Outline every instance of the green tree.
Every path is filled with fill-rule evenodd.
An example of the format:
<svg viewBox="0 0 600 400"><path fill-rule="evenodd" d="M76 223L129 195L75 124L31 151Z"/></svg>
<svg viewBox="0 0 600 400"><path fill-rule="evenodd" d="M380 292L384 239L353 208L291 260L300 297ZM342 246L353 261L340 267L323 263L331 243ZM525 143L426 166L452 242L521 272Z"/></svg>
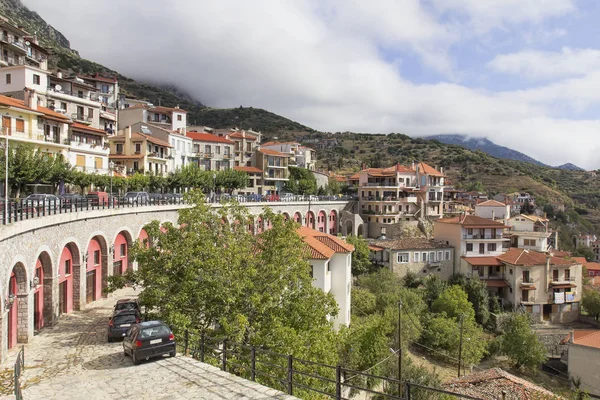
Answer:
<svg viewBox="0 0 600 400"><path fill-rule="evenodd" d="M573 253L574 256L581 257L585 257L586 261L594 261L594 255L593 251L590 247L586 246L577 246L577 247Z"/></svg>
<svg viewBox="0 0 600 400"><path fill-rule="evenodd" d="M148 175L144 175L140 173L136 172L135 174L127 178L127 189L131 191L141 191L149 186L150 178Z"/></svg>
<svg viewBox="0 0 600 400"><path fill-rule="evenodd" d="M439 277L439 276L434 274L430 274L425 278L423 282L424 286L423 295L424 300L430 310L434 302L445 290L447 286L446 282Z"/></svg>
<svg viewBox="0 0 600 400"><path fill-rule="evenodd" d="M89 187L92 183L92 178L91 174L88 174L82 171L74 171L69 178L71 183L79 187L81 194L85 194L85 189Z"/></svg>
<svg viewBox="0 0 600 400"><path fill-rule="evenodd" d="M358 276L367 273L373 272L376 268L370 258L370 250L368 246L368 242L361 237L350 235L346 239L347 242L353 245L355 249L352 255L352 276Z"/></svg>
<svg viewBox="0 0 600 400"><path fill-rule="evenodd" d="M466 281L464 288L463 288L467 294L468 299L471 303L475 312L475 319L479 324L484 325L488 322L490 316L489 305L489 293L485 284L483 281L475 277L472 277Z"/></svg>
<svg viewBox="0 0 600 400"><path fill-rule="evenodd" d="M342 192L342 188L340 184L335 178L331 177L329 178L328 187L328 194L333 195L338 195Z"/></svg>
<svg viewBox="0 0 600 400"><path fill-rule="evenodd" d="M475 318L475 312L471 303L469 302L467 294L460 286L455 285L446 289L433 303L431 309L435 313L445 313L448 317L457 319L462 315L464 315L466 320L470 320Z"/></svg>
<svg viewBox="0 0 600 400"><path fill-rule="evenodd" d="M316 194L318 189L316 179L312 173L312 172L306 169L292 166L288 167L289 173L289 179L285 186L285 191L290 193L303 195Z"/></svg>
<svg viewBox="0 0 600 400"><path fill-rule="evenodd" d="M515 368L519 368L523 367L533 370L537 369L546 359L546 348L532 329L530 317L526 314L521 312L517 312L510 315L503 324L503 334L497 339L500 341L501 351L510 358Z"/></svg>
<svg viewBox="0 0 600 400"><path fill-rule="evenodd" d="M583 308L586 312L594 317L597 322L600 317L600 292L590 288L584 288L582 296L581 304Z"/></svg>
<svg viewBox="0 0 600 400"><path fill-rule="evenodd" d="M224 188L228 192L238 189L245 188L248 183L248 175L246 172L231 169L217 172L216 177L216 183L218 188Z"/></svg>
<svg viewBox="0 0 600 400"><path fill-rule="evenodd" d="M167 178L164 177L160 175L150 174L148 176L148 186L151 192L162 192L167 185Z"/></svg>

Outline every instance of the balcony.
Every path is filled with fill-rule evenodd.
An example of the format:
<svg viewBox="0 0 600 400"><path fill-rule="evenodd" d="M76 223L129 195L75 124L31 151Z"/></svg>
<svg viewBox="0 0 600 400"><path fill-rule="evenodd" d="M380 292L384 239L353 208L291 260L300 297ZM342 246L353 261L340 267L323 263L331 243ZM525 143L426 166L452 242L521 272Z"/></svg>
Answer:
<svg viewBox="0 0 600 400"><path fill-rule="evenodd" d="M229 154L224 154L223 157L223 159L230 159L231 157L231 155Z"/></svg>
<svg viewBox="0 0 600 400"><path fill-rule="evenodd" d="M82 114L74 113L72 114L71 115L71 119L77 122L80 122L88 125L92 123L93 119L94 118L87 116L89 117L87 117Z"/></svg>
<svg viewBox="0 0 600 400"><path fill-rule="evenodd" d="M526 297L521 297L520 302L525 305L531 305L535 303L535 299L534 298Z"/></svg>
<svg viewBox="0 0 600 400"><path fill-rule="evenodd" d="M494 235L490 234L463 234L463 239L480 240L509 240L509 237L505 237L502 235L498 234Z"/></svg>
<svg viewBox="0 0 600 400"><path fill-rule="evenodd" d="M151 117L148 117L147 120L148 123L159 124L166 124L170 125L171 124L171 120L169 119L155 119Z"/></svg>
<svg viewBox="0 0 600 400"><path fill-rule="evenodd" d="M158 152L152 152L148 154L148 157L156 158L160 158L162 159L166 158L166 155L164 153Z"/></svg>
<svg viewBox="0 0 600 400"><path fill-rule="evenodd" d="M360 185L360 186L377 187L391 187L395 188L400 187L404 187L404 184L401 185L394 181L382 181L378 182L368 182Z"/></svg>
<svg viewBox="0 0 600 400"><path fill-rule="evenodd" d="M429 193L428 197L428 201L433 202L441 202L443 198L442 193L440 192L438 193Z"/></svg>
<svg viewBox="0 0 600 400"><path fill-rule="evenodd" d="M553 285L567 284L571 284L575 282L575 277L570 276L568 277L559 277L553 276L550 283Z"/></svg>
<svg viewBox="0 0 600 400"><path fill-rule="evenodd" d="M203 157L206 158L212 158L213 154L214 153L208 152L204 153L197 153L199 154L203 154Z"/></svg>
<svg viewBox="0 0 600 400"><path fill-rule="evenodd" d="M534 282L533 278L529 277L525 278L524 276L521 281L521 285L528 286L530 286L534 284Z"/></svg>
<svg viewBox="0 0 600 400"><path fill-rule="evenodd" d="M25 54L27 53L27 48L23 42L19 40L18 39L17 41L15 37L10 38L4 35L1 36L3 37L2 41L8 44L12 51L16 50Z"/></svg>
<svg viewBox="0 0 600 400"><path fill-rule="evenodd" d="M16 56L18 57L12 56L8 56L2 55L0 58L0 64L6 66L23 65L24 63L24 58L22 57Z"/></svg>

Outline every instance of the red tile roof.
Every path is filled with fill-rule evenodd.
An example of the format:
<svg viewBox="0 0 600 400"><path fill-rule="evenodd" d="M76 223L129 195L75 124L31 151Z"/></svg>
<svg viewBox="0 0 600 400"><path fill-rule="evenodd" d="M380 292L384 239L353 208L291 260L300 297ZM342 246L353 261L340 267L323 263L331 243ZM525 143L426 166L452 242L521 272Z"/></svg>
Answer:
<svg viewBox="0 0 600 400"><path fill-rule="evenodd" d="M174 112L187 113L187 111L179 108L172 108L160 106L156 106L156 107L151 108L148 110L152 112L163 113L170 113Z"/></svg>
<svg viewBox="0 0 600 400"><path fill-rule="evenodd" d="M588 271L592 270L596 271L600 271L600 263L594 262L586 262L588 261L581 263ZM577 262L579 262L578 260Z"/></svg>
<svg viewBox="0 0 600 400"><path fill-rule="evenodd" d="M248 134L244 137L242 133L238 132L233 132L235 133L230 134L230 138L234 138L239 139L245 138L247 140L251 141L255 141L257 138L254 136Z"/></svg>
<svg viewBox="0 0 600 400"><path fill-rule="evenodd" d="M510 248L507 252L497 257L501 261L513 265L527 266L546 265L546 260L547 254L531 250L515 248ZM552 256L550 260L551 265L566 266L573 265L575 262L560 257Z"/></svg>
<svg viewBox="0 0 600 400"><path fill-rule="evenodd" d="M502 228L506 227L503 223L484 218L478 216L470 215L464 215L455 217L438 219L436 222L443 223L454 224L458 224L464 227L469 228L471 227L476 228Z"/></svg>
<svg viewBox="0 0 600 400"><path fill-rule="evenodd" d="M511 285L505 280L493 280L488 279L486 283L487 287L497 287L495 288L502 287L510 287Z"/></svg>
<svg viewBox="0 0 600 400"><path fill-rule="evenodd" d="M137 155L132 155L114 154L109 154L109 159L140 159L144 157L144 155L143 154Z"/></svg>
<svg viewBox="0 0 600 400"><path fill-rule="evenodd" d="M496 257L463 257L465 256L461 257L463 259L468 263L473 266L503 266L504 264Z"/></svg>
<svg viewBox="0 0 600 400"><path fill-rule="evenodd" d="M445 176L442 173L434 168L423 162L419 162L421 163L418 163L420 173L424 173L428 175L441 177Z"/></svg>
<svg viewBox="0 0 600 400"><path fill-rule="evenodd" d="M253 173L262 174L263 172L263 171L256 167L248 166L234 166L233 169L239 171L243 171L249 173Z"/></svg>
<svg viewBox="0 0 600 400"><path fill-rule="evenodd" d="M477 206L492 207L506 207L506 204L499 202L495 200L488 200L477 204Z"/></svg>
<svg viewBox="0 0 600 400"><path fill-rule="evenodd" d="M360 178L360 173L356 173L354 174L348 178L350 179L348 180L359 180Z"/></svg>
<svg viewBox="0 0 600 400"><path fill-rule="evenodd" d="M349 253L354 251L354 247L338 237L325 233L319 232L313 229L306 227L300 227L297 232L308 246L311 254L309 258L316 259L329 259L336 253Z"/></svg>
<svg viewBox="0 0 600 400"><path fill-rule="evenodd" d="M48 108L41 106L37 106L37 110L43 113L44 113L45 117L51 119L62 122L69 123L70 119L65 115L60 113L58 113Z"/></svg>
<svg viewBox="0 0 600 400"><path fill-rule="evenodd" d="M280 152L274 150L266 149L262 149L262 148L258 150L263 154L281 157L290 157L290 154L288 154Z"/></svg>
<svg viewBox="0 0 600 400"><path fill-rule="evenodd" d="M71 126L73 130L82 131L88 133L99 135L104 135L108 134L105 131L88 126L83 124L77 123L73 123Z"/></svg>
<svg viewBox="0 0 600 400"><path fill-rule="evenodd" d="M172 148L174 146L172 146L167 142L142 133L133 133L132 136L132 140L145 140L149 142L160 146Z"/></svg>
<svg viewBox="0 0 600 400"><path fill-rule="evenodd" d="M228 144L234 144L234 142L224 137L217 136L209 133L192 131L190 132L186 132L186 136L196 141L209 142L223 143Z"/></svg>
<svg viewBox="0 0 600 400"><path fill-rule="evenodd" d="M1 95L0 96L0 105L4 105L14 107L33 112L35 112L36 111L26 106L25 105L23 100L15 99L7 96Z"/></svg>
<svg viewBox="0 0 600 400"><path fill-rule="evenodd" d="M559 399L562 397L557 396L551 392L524 379L515 376L499 368L492 368L441 384L443 388L456 393L484 399L502 399L504 391L507 399L532 400L542 400Z"/></svg>

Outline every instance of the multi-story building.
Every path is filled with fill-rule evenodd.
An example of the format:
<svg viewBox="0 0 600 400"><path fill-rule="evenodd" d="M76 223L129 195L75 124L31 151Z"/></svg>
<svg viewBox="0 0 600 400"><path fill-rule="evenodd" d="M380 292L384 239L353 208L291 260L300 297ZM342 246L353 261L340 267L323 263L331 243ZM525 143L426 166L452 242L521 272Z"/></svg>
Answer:
<svg viewBox="0 0 600 400"><path fill-rule="evenodd" d="M544 252L550 249L550 238L553 238L552 243L554 248L556 248L557 232L553 231L549 226L549 219L533 215L529 215L519 214L508 219L508 223L511 227L511 244L513 247Z"/></svg>
<svg viewBox="0 0 600 400"><path fill-rule="evenodd" d="M98 100L101 105L99 115L99 127L109 134L114 134L118 126L117 121L118 116L117 111L119 107L119 88L117 78L103 77L97 73L93 76L78 76L88 85L96 87L98 94Z"/></svg>
<svg viewBox="0 0 600 400"><path fill-rule="evenodd" d="M68 159L71 165L78 170L91 173L104 174L109 174L109 162L108 158L110 147L106 138L107 133L103 130L79 123L75 122L71 124L71 131L68 140L69 146Z"/></svg>
<svg viewBox="0 0 600 400"><path fill-rule="evenodd" d="M192 140L191 162L196 164L202 169L206 171L214 171L227 170L232 167L232 163L234 142L224 137L219 136L204 132L199 132L187 131L186 136Z"/></svg>
<svg viewBox="0 0 600 400"><path fill-rule="evenodd" d="M591 248L594 255L594 261L599 262L600 260L600 241L596 240L591 243Z"/></svg>
<svg viewBox="0 0 600 400"><path fill-rule="evenodd" d="M249 166L234 166L233 170L245 172L248 174L248 182L245 188L237 191L237 194L245 195L254 194L262 195L263 193L262 189L263 171L257 167Z"/></svg>
<svg viewBox="0 0 600 400"><path fill-rule="evenodd" d="M269 142L261 144L261 148L268 149L290 154L290 164L298 167L308 169L312 171L316 170L316 164L317 160L316 155L316 151L301 144L297 142Z"/></svg>
<svg viewBox="0 0 600 400"><path fill-rule="evenodd" d="M494 200L488 200L480 203L475 204L475 215L483 218L496 220L497 219L506 221L510 216L510 205Z"/></svg>
<svg viewBox="0 0 600 400"><path fill-rule="evenodd" d="M408 167L398 164L388 168L367 168L359 172L358 194L359 198L359 211L361 215L369 224L368 232L379 232L382 224L394 224L403 221L415 222L420 218L440 218L443 214L443 197L444 177L443 172L439 171L424 163L418 163Z"/></svg>
<svg viewBox="0 0 600 400"><path fill-rule="evenodd" d="M501 268L502 264L497 261L496 257L500 255L508 248L510 238L503 236L503 230L509 227L500 222L472 215L461 215L455 217L439 219L434 222L434 238L439 241L443 241L454 248L454 273L471 273L476 270L481 271L488 270L496 274L503 274Z"/></svg>
<svg viewBox="0 0 600 400"><path fill-rule="evenodd" d="M577 247L592 247L594 242L598 241L598 238L593 234L582 234L578 236L577 235L576 242Z"/></svg>
<svg viewBox="0 0 600 400"><path fill-rule="evenodd" d="M507 252L495 258L504 265L503 277L509 284L508 290L504 290L499 296L515 306L523 306L527 312L531 313L536 322L566 323L577 320L580 313L580 304L582 292L582 265L574 260L554 256L551 252L544 253L531 250L510 248Z"/></svg>
<svg viewBox="0 0 600 400"><path fill-rule="evenodd" d="M59 71L56 75L48 75L48 87L46 91L47 103L48 107L58 112L67 114L73 121L90 126L100 130L100 113L101 109L100 96L96 87L86 83L83 79L76 77L65 78Z"/></svg>
<svg viewBox="0 0 600 400"><path fill-rule="evenodd" d="M321 289L326 293L331 293L335 299L339 307L339 311L333 322L336 329L341 325L349 326L350 322L351 308L350 304L352 280L351 267L352 254L354 247L346 242L342 239L336 236L314 230L306 227L301 227L297 231L308 248L310 252L309 261L312 268L311 275L313 279L313 286Z"/></svg>
<svg viewBox="0 0 600 400"><path fill-rule="evenodd" d="M187 111L177 107L172 108L159 106L152 106L145 103L141 103L136 105L132 105L118 110L118 126L119 130L124 129L128 126L138 122L150 123L164 128L173 131L185 134L187 126Z"/></svg>
<svg viewBox="0 0 600 400"><path fill-rule="evenodd" d="M261 138L262 136L260 132L233 129L227 134L228 138L234 142L234 166L252 166L253 164L255 150L257 149L260 144Z"/></svg>
<svg viewBox="0 0 600 400"><path fill-rule="evenodd" d="M446 280L452 277L454 257L454 249L444 242L422 238L403 238L395 240L379 240L372 242L369 246L371 253L371 258L378 263L384 265L400 277L404 277L408 273L414 273L421 276L426 276L426 274L435 274Z"/></svg>
<svg viewBox="0 0 600 400"><path fill-rule="evenodd" d="M567 359L569 376L572 382L580 381L579 389L584 392L593 395L597 398L600 394L600 330L576 330L570 333L568 341L568 350Z"/></svg>
<svg viewBox="0 0 600 400"><path fill-rule="evenodd" d="M259 148L255 153L255 166L263 171L263 180L262 184L263 194L275 194L280 195L283 191L284 184L289 180L289 175L288 164L290 155L273 150Z"/></svg>
<svg viewBox="0 0 600 400"><path fill-rule="evenodd" d="M114 162L116 170L122 170L128 174L132 174L137 172L144 173L150 173L163 176L170 172L169 167L169 159L172 146L167 142L156 138L151 135L138 132L132 132L131 126L126 129L121 130L115 135L108 138L110 145L110 151L109 160Z"/></svg>
<svg viewBox="0 0 600 400"><path fill-rule="evenodd" d="M4 17L0 16L0 67L7 67L21 65L29 65L43 70L47 70L47 51L38 45L37 36L32 36L24 30L11 24ZM20 90L24 89L21 86Z"/></svg>

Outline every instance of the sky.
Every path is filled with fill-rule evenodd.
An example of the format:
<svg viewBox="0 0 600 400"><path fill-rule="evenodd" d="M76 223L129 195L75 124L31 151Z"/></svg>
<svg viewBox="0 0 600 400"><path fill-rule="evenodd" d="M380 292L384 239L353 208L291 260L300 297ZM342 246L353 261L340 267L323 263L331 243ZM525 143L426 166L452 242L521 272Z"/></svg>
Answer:
<svg viewBox="0 0 600 400"><path fill-rule="evenodd" d="M316 0L301 1L259 0L22 0L25 4L66 36L81 55L135 79L176 85L210 107L260 107L325 132L349 131L375 133L403 133L414 137L438 134L463 134L473 137L486 137L498 144L514 148L552 166L570 162L588 169L600 168L600 111L600 50L599 37L600 2L593 0Z"/></svg>

